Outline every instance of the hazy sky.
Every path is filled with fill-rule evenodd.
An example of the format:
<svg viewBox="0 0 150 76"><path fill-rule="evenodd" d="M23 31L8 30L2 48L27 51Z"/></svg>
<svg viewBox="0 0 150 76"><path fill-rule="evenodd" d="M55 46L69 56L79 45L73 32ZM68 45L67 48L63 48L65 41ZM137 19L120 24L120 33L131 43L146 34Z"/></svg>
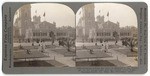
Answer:
<svg viewBox="0 0 150 76"><path fill-rule="evenodd" d="M73 11L69 7L62 4L50 3L34 3L36 4L31 4L31 17L33 17L35 15L39 16L40 14L41 18L41 21L44 21L45 20L52 23L54 21L55 21L57 26L56 27L66 26L70 26L75 27L75 15ZM43 15L45 11L45 18ZM37 14L36 12L37 10Z"/></svg>
<svg viewBox="0 0 150 76"><path fill-rule="evenodd" d="M67 6L62 4L52 3L34 3L36 4L31 4L31 17L33 18L34 15L41 16L41 21L44 21L45 20L52 23L54 21L55 21L57 26L56 27L66 26L70 26L75 27L75 15L73 11ZM109 12L109 20L115 23L118 21L119 22L121 27L128 26L133 26L137 27L137 18L135 13L133 9L128 6L123 4L111 3L96 3L94 4L95 6L95 17L99 15L104 15L105 19L103 20L107 21L108 19L107 13ZM83 14L81 7L76 14L76 22L77 24L79 19L82 15L82 12ZM43 15L45 11L45 18ZM13 19L16 19L16 15L15 18ZM36 12L37 10L37 14Z"/></svg>
<svg viewBox="0 0 150 76"><path fill-rule="evenodd" d="M133 26L137 27L137 18L135 13L133 9L128 6L123 4L111 3L97 3L93 4L95 5L95 17L99 15L103 16L104 14L105 19L103 20L107 21L108 19L108 17L110 22L111 21L115 23L118 21L119 22L121 27L128 26ZM82 9L80 9L77 13L77 19L76 19L78 23L78 19L82 16ZM107 15L108 11L109 13L109 17ZM79 14L80 12L81 10L81 14Z"/></svg>

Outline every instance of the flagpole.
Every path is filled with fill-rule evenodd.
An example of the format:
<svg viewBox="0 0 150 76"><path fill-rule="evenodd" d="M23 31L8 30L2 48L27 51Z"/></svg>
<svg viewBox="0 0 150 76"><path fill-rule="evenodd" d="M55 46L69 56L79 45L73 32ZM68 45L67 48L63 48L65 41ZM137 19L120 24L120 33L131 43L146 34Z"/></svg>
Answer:
<svg viewBox="0 0 150 76"><path fill-rule="evenodd" d="M45 8L44 11L44 19L46 22L45 15Z"/></svg>
<svg viewBox="0 0 150 76"><path fill-rule="evenodd" d="M45 11L43 15L44 17L44 21L46 21L45 14L46 16Z"/></svg>
<svg viewBox="0 0 150 76"><path fill-rule="evenodd" d="M46 20L45 16L44 14L45 22Z"/></svg>
<svg viewBox="0 0 150 76"><path fill-rule="evenodd" d="M108 18L107 24L108 26L109 18L109 11L107 14Z"/></svg>
<svg viewBox="0 0 150 76"><path fill-rule="evenodd" d="M107 13L108 19L109 22L109 12Z"/></svg>

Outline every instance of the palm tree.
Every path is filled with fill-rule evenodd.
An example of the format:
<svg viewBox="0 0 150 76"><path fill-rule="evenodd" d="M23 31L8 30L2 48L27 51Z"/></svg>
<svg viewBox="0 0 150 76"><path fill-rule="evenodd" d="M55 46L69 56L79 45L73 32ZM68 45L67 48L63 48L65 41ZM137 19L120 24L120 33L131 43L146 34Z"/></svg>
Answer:
<svg viewBox="0 0 150 76"><path fill-rule="evenodd" d="M128 42L128 46L130 46L130 50L131 52L135 52L134 48L136 47L138 43L136 39L132 39L128 40L127 44Z"/></svg>
<svg viewBox="0 0 150 76"><path fill-rule="evenodd" d="M65 43L66 48L67 46L67 51L70 52L71 50L69 49L73 46L75 46L74 40L72 40L68 38L67 39Z"/></svg>
<svg viewBox="0 0 150 76"><path fill-rule="evenodd" d="M52 46L55 40L55 35L53 31L52 30L49 34L50 38L51 36L52 42Z"/></svg>
<svg viewBox="0 0 150 76"><path fill-rule="evenodd" d="M119 36L118 32L114 31L113 34L113 38L114 36L116 43L115 41L115 46L118 41Z"/></svg>

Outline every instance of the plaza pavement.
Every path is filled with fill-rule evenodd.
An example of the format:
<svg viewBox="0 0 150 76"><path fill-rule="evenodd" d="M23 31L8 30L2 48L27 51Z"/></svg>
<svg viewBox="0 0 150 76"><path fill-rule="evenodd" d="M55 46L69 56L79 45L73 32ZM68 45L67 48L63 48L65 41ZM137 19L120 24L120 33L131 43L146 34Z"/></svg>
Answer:
<svg viewBox="0 0 150 76"><path fill-rule="evenodd" d="M138 57L129 57L127 56L125 51L124 50L124 49L128 49L126 50L129 51L129 48L127 47L122 47L122 43L120 41L116 44L120 46L118 47L113 47L109 48L107 53L106 54L109 55L107 58L107 56L105 57L103 57L104 54L100 55L101 56L102 56L100 59L101 60L106 60L110 61L110 62L118 65L119 66L123 66L119 64L121 63L120 62L121 62L127 65L127 66L131 66L135 67L138 66L138 62L135 59ZM49 58L41 58L41 60L52 60L52 59L57 61L65 65L65 66L74 67L75 67L74 55L70 54L72 56L65 56L65 55L67 51L65 50L60 50L62 49L66 49L62 47L58 47L58 43L56 42L53 44L57 47L50 48L46 48L46 49L45 53L42 53L49 56ZM102 45L101 47L102 43L97 43L97 45L95 48L95 43L88 43L88 42L86 43L85 41L84 46L89 46L85 49L89 49L88 50L92 48L93 49L97 51L101 51L102 47ZM88 51L84 49L84 50L82 49L83 43L76 43L76 54L80 54L80 57L84 55L86 54L87 56L87 57L89 56L90 58L89 52L87 55L86 53L88 52L85 53L85 54L82 53L82 54L77 51L81 51ZM32 43L21 43L22 46L28 46L30 47L25 47L29 49L31 48L30 46L32 46ZM51 45L51 42L46 42L43 44L47 45ZM14 46L15 47L19 46L21 44L19 43L15 43ZM109 45L115 45L115 43L113 42L108 42ZM38 43L34 43L34 46L38 46L39 45ZM95 53L95 57L99 54L101 53ZM121 61L119 62L119 63L115 61L116 60ZM37 49L34 49L34 51L37 51ZM73 50L75 50L74 47ZM110 58L109 56L110 56L111 56Z"/></svg>
<svg viewBox="0 0 150 76"><path fill-rule="evenodd" d="M125 64L125 66L130 66L134 67L138 66L138 62L134 59L138 58L135 56L128 57L128 53L132 53L131 54L133 53L131 52L130 51L129 47L123 47L121 42L120 40L117 44L117 48L114 42L108 42L109 45L114 45L110 48L109 48L106 54L111 53L109 54L113 57L106 57L102 55L100 55L104 57L102 58L98 58L101 60L106 60L111 61L109 62L119 65L117 66L122 66L122 67L124 66L120 64ZM91 46L95 46L95 43L90 43L86 42L88 43L84 42L86 43L78 43L76 44L77 48L78 48L77 50L77 54L80 54L80 51L85 51L85 49L81 49L80 47L80 50L78 47L84 46L83 45L87 47ZM103 44L101 43L97 43L98 46ZM100 52L102 49L99 49ZM83 55L85 56L85 52ZM88 51L87 49L86 51ZM88 55L87 53L86 55ZM89 56L90 58L90 55Z"/></svg>
<svg viewBox="0 0 150 76"><path fill-rule="evenodd" d="M75 67L75 61L73 60L74 58L75 52L75 48L72 48L71 52L68 52L65 47L59 46L58 45L56 41L53 46L52 44L52 47L46 48L43 54L42 52L43 55L44 53L44 56L49 56L45 58L38 58L38 60L44 60L50 63L54 65L55 67L57 67L61 66L63 67L65 66L74 67ZM24 50L17 49L20 51L15 51L17 50L13 51L17 53L22 52L26 52L26 49L30 49L31 53L35 55L40 56L36 54L38 52L42 53L37 49L38 48L34 48L40 44L36 43L35 43L33 47L32 44L33 43L15 43L15 44L14 48L15 47L21 46L20 45L24 47ZM24 56L29 56L23 53L23 56L22 54L16 54L21 56L20 57L22 56L23 59L24 57L27 58ZM45 42L44 45L50 45L51 47L51 42ZM59 62L59 63L55 63L53 64L53 62L51 61L47 61L48 60L53 60ZM16 55L14 55L15 57L13 58L16 58ZM31 59L29 60L33 60L35 59ZM61 65L60 65L58 64L61 63ZM63 66L62 66L63 63L64 66ZM53 47L54 46L56 47Z"/></svg>

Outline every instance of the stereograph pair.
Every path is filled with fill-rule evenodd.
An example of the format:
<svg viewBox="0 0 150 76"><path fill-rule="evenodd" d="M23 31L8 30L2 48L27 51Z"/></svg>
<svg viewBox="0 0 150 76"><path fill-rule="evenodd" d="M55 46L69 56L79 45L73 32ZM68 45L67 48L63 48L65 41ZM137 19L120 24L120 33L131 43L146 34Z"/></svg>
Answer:
<svg viewBox="0 0 150 76"><path fill-rule="evenodd" d="M3 72L9 74L16 73L14 74L21 73L55 73L78 73L82 74L87 73L133 73L133 74L140 73L145 73L147 70L147 36L148 32L147 31L147 7L146 3L142 2L109 2L105 3L83 2L49 3L44 3L22 2L8 2L3 4L2 8L3 26Z"/></svg>

